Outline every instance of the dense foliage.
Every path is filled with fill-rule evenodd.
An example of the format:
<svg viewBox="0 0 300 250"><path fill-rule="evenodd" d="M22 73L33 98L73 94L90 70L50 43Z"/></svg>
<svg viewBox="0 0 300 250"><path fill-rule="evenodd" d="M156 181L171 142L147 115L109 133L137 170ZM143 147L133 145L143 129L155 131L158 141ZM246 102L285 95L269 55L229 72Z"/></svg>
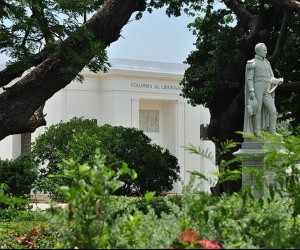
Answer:
<svg viewBox="0 0 300 250"><path fill-rule="evenodd" d="M35 1L23 1L5 1L1 10L0 16L2 24L1 27L1 35L0 52L4 53L11 58L10 65L14 62L18 62L22 63L22 67L26 66L31 67L32 62L38 53L50 54L55 55L60 50L58 41L62 41L69 36L87 20L87 16L96 11L103 4L103 0L89 0L84 2L76 0L72 1L64 0L55 1L51 0ZM105 58L105 52L99 42L93 41L91 33L87 30L81 29L80 33L72 35L82 36L82 38L92 42L95 56L93 60L85 62L92 71L105 69L103 62ZM72 60L84 60L83 58L77 57L74 53Z"/></svg>
<svg viewBox="0 0 300 250"><path fill-rule="evenodd" d="M30 155L24 155L12 160L0 160L0 183L4 184L8 187L4 190L2 190L5 194L10 195L21 197L23 196L26 197L30 194L33 184L37 178L38 174L38 169Z"/></svg>
<svg viewBox="0 0 300 250"><path fill-rule="evenodd" d="M41 168L39 179L37 183L38 187L53 194L56 190L52 180L48 175L63 173L63 169L58 163L65 159L73 158L80 163L88 162L92 164L96 148L100 148L101 153L106 154L106 162L111 168L116 170L125 162L137 173L138 177L136 180L131 180L128 175L121 178L126 184L116 191L116 194L129 195L140 195L144 194L148 191L155 191L159 194L164 191L168 191L172 189L174 183L178 178L179 168L177 158L171 154L168 150L151 143L151 139L144 134L143 132L133 128L127 128L120 126L112 126L108 125L98 126L89 120L80 118L74 118L67 122L62 122L58 124L50 126L45 133L37 137L33 145L32 154L35 159L37 164L44 164L44 168ZM63 184L67 180L63 179L58 184Z"/></svg>

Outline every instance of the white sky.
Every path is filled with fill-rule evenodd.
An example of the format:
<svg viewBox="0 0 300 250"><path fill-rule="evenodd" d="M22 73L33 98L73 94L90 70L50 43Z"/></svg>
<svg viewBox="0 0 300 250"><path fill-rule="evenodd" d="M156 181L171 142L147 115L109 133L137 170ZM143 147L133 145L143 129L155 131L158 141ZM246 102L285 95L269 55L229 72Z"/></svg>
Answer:
<svg viewBox="0 0 300 250"><path fill-rule="evenodd" d="M183 63L191 51L195 49L194 43L196 39L188 29L187 25L193 20L185 15L178 17L168 17L165 13L165 9L160 9L158 10L154 10L153 13L144 12L142 20L134 20L135 14L133 14L130 22L124 26L119 39L108 47L107 52L109 58L118 58L139 60L164 62ZM5 62L9 59L4 54L0 54L0 64Z"/></svg>
<svg viewBox="0 0 300 250"><path fill-rule="evenodd" d="M155 10L150 14L144 11L143 18L138 21L134 20L134 16L132 16L132 21L123 27L121 34L124 37L121 37L115 42L111 44L107 51L109 58L119 58L140 60L153 61L166 62L183 63L191 51L195 49L194 43L196 38L186 26L193 20L185 15L178 17L169 17L165 14L165 10L159 9L160 10Z"/></svg>

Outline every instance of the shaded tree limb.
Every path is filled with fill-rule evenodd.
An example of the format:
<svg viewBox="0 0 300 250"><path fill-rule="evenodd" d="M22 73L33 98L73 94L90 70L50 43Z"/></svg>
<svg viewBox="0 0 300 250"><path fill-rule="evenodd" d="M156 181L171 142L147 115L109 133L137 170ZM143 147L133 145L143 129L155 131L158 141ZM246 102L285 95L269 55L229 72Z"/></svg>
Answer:
<svg viewBox="0 0 300 250"><path fill-rule="evenodd" d="M255 15L252 14L242 7L242 5L239 1L235 0L224 0L225 5L234 13L241 22L246 23L249 28L249 29L253 29L255 25L255 19L256 21Z"/></svg>
<svg viewBox="0 0 300 250"><path fill-rule="evenodd" d="M283 48L284 40L286 36L287 32L287 27L290 20L291 14L290 12L286 11L284 11L284 14L282 23L279 34L276 44L276 46L272 56L269 57L269 59L272 63L276 63L279 57L282 52Z"/></svg>
<svg viewBox="0 0 300 250"><path fill-rule="evenodd" d="M25 133L31 127L33 131L43 123L40 107L57 92L69 84L84 67L87 61L91 60L94 56L90 49L90 44L83 39L77 39L69 37L61 44L68 47L71 51L84 60L80 61L75 61L71 60L67 50L63 49L57 56L47 58L39 64L28 74L0 95L0 140L11 134ZM141 0L108 0L97 12L91 19L86 22L85 27L89 29L100 42L106 47L119 38L122 27L127 24L132 14L136 11L145 11L145 1ZM35 122L32 123L36 110L39 114ZM72 69L66 74L64 70Z"/></svg>

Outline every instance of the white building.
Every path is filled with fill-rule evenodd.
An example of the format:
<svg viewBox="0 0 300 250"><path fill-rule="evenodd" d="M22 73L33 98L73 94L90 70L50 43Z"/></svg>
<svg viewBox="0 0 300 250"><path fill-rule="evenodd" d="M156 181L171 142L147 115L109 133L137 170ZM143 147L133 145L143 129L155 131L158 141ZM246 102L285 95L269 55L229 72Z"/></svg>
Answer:
<svg viewBox="0 0 300 250"><path fill-rule="evenodd" d="M200 125L209 123L209 110L201 106L193 107L184 98L180 96L181 90L179 83L182 79L185 68L183 64L117 59L112 59L110 62L112 66L108 73L95 73L85 70L81 73L84 77L84 83L74 81L47 101L44 109L48 126L63 121L67 121L74 117L82 117L96 120L98 125L106 124L129 127L133 127L143 130L154 142L164 148L168 148L171 153L178 158L181 179L186 183L189 179L189 171L198 171L211 178L213 183L203 182L199 183L200 190L210 193L210 186L215 186L216 178L212 174L216 169L213 162L196 154L192 154L183 148L191 145L209 150L214 156L214 144L207 140L200 140ZM40 127L33 134L13 135L6 138L0 142L0 159L14 159L30 147L30 143L38 135L45 131L45 127ZM173 192L181 192L182 182L174 184Z"/></svg>

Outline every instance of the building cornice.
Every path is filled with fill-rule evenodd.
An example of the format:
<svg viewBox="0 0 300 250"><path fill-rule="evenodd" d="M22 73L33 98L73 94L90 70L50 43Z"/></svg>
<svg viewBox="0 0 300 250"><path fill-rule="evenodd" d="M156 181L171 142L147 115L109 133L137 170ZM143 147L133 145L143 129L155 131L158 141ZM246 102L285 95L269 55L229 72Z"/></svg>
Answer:
<svg viewBox="0 0 300 250"><path fill-rule="evenodd" d="M133 77L154 78L167 79L178 80L182 80L184 72L187 67L183 64L173 63L160 62L146 61L126 59L111 59L109 63L111 64L111 68L109 69L107 73L101 72L96 73L92 72L85 68L82 72L83 76L98 77L113 77L111 76Z"/></svg>

